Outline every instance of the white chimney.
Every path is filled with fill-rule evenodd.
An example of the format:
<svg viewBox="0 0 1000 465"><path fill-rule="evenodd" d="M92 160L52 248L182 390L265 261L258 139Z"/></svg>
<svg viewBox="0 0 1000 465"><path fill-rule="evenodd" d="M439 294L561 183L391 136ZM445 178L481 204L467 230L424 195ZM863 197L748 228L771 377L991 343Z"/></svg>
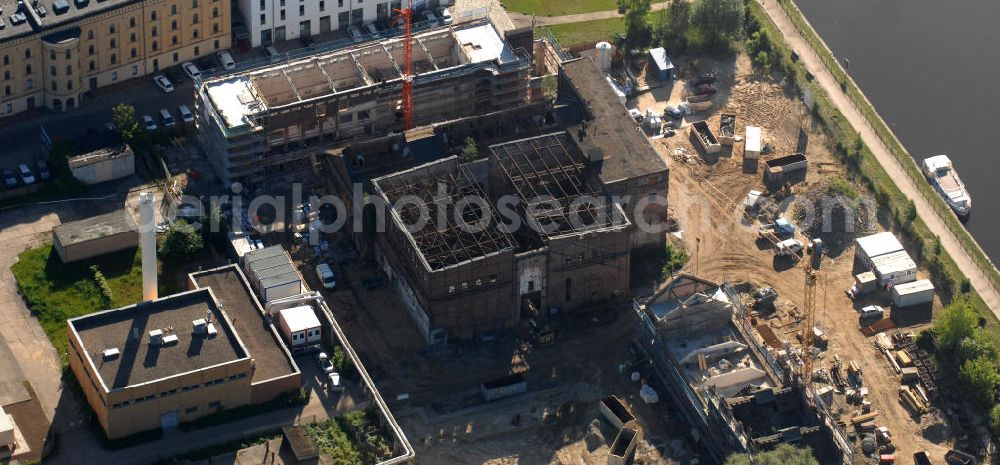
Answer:
<svg viewBox="0 0 1000 465"><path fill-rule="evenodd" d="M150 301L158 298L158 290L156 245L155 197L153 193L144 192L140 194L140 243L142 251L143 301Z"/></svg>

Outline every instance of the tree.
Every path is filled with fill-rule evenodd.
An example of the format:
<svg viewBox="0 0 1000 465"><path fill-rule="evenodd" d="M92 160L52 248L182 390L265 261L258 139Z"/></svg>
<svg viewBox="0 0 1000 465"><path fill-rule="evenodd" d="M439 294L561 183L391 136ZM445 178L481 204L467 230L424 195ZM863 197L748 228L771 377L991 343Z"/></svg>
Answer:
<svg viewBox="0 0 1000 465"><path fill-rule="evenodd" d="M460 158L464 161L471 161L477 159L479 154L478 147L475 141L472 137L467 137L465 140L465 144L462 151L462 155Z"/></svg>
<svg viewBox="0 0 1000 465"><path fill-rule="evenodd" d="M167 228L159 251L165 258L178 261L188 259L199 250L203 248L204 243L200 234L190 225L183 221L178 221Z"/></svg>
<svg viewBox="0 0 1000 465"><path fill-rule="evenodd" d="M976 402L980 405L988 407L994 405L995 393L996 389L1000 381L1000 376L996 363L991 359L985 356L981 356L977 358L965 361L960 370L959 375L959 379L961 383L966 389L966 393Z"/></svg>
<svg viewBox="0 0 1000 465"><path fill-rule="evenodd" d="M990 428L994 435L1000 436L1000 404L996 404L998 405L994 405L990 412L989 420L989 424Z"/></svg>
<svg viewBox="0 0 1000 465"><path fill-rule="evenodd" d="M984 331L975 331L972 336L962 339L957 346L955 355L956 359L961 361L975 359L981 357L985 357L995 361L998 353L996 345Z"/></svg>
<svg viewBox="0 0 1000 465"><path fill-rule="evenodd" d="M795 447L788 444L781 444L774 450L758 454L753 457L753 465L818 465L818 461L813 456L809 448L801 448ZM733 454L726 460L724 465L751 465L751 458L749 454Z"/></svg>
<svg viewBox="0 0 1000 465"><path fill-rule="evenodd" d="M743 18L743 4L741 0L700 0L695 4L693 18L694 22L709 39L717 44L733 39L739 38L742 32Z"/></svg>
<svg viewBox="0 0 1000 465"><path fill-rule="evenodd" d="M121 103L112 108L112 120L116 127L118 132L124 141L134 147L136 143L140 143L144 142L146 133L144 129L140 124L135 114L135 109L132 105Z"/></svg>
<svg viewBox="0 0 1000 465"><path fill-rule="evenodd" d="M667 23L664 41L664 44L671 53L679 53L684 51L687 45L686 34L690 26L691 8L689 1L685 0L672 0L668 12Z"/></svg>
<svg viewBox="0 0 1000 465"><path fill-rule="evenodd" d="M643 47L649 44L651 37L651 31L647 20L647 16L651 9L651 0L618 0L617 4L619 13L625 16L626 35L626 42L629 48L638 47Z"/></svg>
<svg viewBox="0 0 1000 465"><path fill-rule="evenodd" d="M947 351L954 352L962 341L973 336L978 325L978 317L968 301L962 297L955 300L937 315L934 319L934 327L940 346Z"/></svg>

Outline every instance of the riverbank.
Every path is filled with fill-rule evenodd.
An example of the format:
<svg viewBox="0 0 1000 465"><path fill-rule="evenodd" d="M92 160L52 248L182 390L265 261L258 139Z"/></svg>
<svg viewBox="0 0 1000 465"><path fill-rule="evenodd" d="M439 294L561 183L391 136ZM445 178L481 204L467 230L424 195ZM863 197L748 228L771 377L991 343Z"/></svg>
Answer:
<svg viewBox="0 0 1000 465"><path fill-rule="evenodd" d="M870 129L921 196L912 196L916 203L926 204L923 209L917 204L917 211L931 231L941 237L942 244L947 249L947 243L953 239L962 251L947 250L962 270L996 315L1000 310L1000 302L996 298L997 290L1000 286L1000 274L983 249L962 225L949 208L926 181L912 157L855 82L841 66L833 53L792 0L765 0L765 11L774 4L770 2L776 1L784 15L794 27L798 37L805 41L822 63L840 88L840 92L849 99L852 105L863 117L867 124L855 125L861 129ZM980 273L975 273L960 265L966 257Z"/></svg>

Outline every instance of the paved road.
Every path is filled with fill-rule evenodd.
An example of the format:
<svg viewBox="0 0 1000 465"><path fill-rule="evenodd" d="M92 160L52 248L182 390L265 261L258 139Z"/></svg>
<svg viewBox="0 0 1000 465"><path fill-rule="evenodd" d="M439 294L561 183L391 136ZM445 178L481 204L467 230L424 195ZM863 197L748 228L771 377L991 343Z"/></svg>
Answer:
<svg viewBox="0 0 1000 465"><path fill-rule="evenodd" d="M807 70L815 76L818 83L830 97L836 107L842 112L849 122L860 134L865 143L871 150L879 162L904 194L913 200L917 208L918 214L932 232L940 238L942 245L987 304L993 313L1000 318L1000 294L991 286L988 278L962 246L959 240L949 229L911 178L906 173L903 167L877 135L861 112L841 89L839 84L816 53L798 32L780 5L774 0L761 0L765 10L775 23L789 45L799 52L801 61Z"/></svg>
<svg viewBox="0 0 1000 465"><path fill-rule="evenodd" d="M582 22L595 20L610 19L623 16L615 10L603 11L550 17L542 16L535 16L514 12L507 13L517 27L530 26L542 26ZM656 11L662 10L668 8L669 2L653 3L651 10Z"/></svg>

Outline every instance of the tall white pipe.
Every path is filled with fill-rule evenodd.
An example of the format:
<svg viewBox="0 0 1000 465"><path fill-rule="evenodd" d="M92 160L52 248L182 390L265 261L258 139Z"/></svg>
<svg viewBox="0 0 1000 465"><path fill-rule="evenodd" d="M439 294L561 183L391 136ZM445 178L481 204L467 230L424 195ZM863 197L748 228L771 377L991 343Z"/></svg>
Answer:
<svg viewBox="0 0 1000 465"><path fill-rule="evenodd" d="M155 195L149 192L142 192L140 196L140 241L142 252L143 301L150 301L158 298L157 259L156 247Z"/></svg>

